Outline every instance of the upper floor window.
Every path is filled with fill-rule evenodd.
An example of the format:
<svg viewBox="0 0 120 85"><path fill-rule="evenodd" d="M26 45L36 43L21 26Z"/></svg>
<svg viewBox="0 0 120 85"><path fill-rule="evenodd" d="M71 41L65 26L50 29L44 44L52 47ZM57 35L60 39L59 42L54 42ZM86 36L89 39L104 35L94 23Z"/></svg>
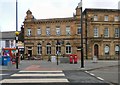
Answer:
<svg viewBox="0 0 120 85"><path fill-rule="evenodd" d="M50 28L48 26L46 29L46 35L50 36L48 35L50 35Z"/></svg>
<svg viewBox="0 0 120 85"><path fill-rule="evenodd" d="M28 29L27 33L28 31L27 35L30 36L31 36L31 29L29 27Z"/></svg>
<svg viewBox="0 0 120 85"><path fill-rule="evenodd" d="M70 30L70 26L67 26L66 29L66 35L70 35L71 34Z"/></svg>
<svg viewBox="0 0 120 85"><path fill-rule="evenodd" d="M114 19L114 21L119 21L119 17L117 16L115 16Z"/></svg>
<svg viewBox="0 0 120 85"><path fill-rule="evenodd" d="M60 27L56 27L56 35L60 35L61 34L60 29Z"/></svg>
<svg viewBox="0 0 120 85"><path fill-rule="evenodd" d="M37 47L38 55L41 55L42 53L42 48L41 44L38 44Z"/></svg>
<svg viewBox="0 0 120 85"><path fill-rule="evenodd" d="M10 43L9 40L6 40L5 46L8 47L10 47Z"/></svg>
<svg viewBox="0 0 120 85"><path fill-rule="evenodd" d="M98 28L94 28L94 37L98 37Z"/></svg>
<svg viewBox="0 0 120 85"><path fill-rule="evenodd" d="M107 15L105 16L104 17L104 21L108 21L108 15Z"/></svg>
<svg viewBox="0 0 120 85"><path fill-rule="evenodd" d="M115 28L115 37L120 37L120 29L119 28Z"/></svg>
<svg viewBox="0 0 120 85"><path fill-rule="evenodd" d="M41 29L39 27L37 30L37 35L41 35Z"/></svg>
<svg viewBox="0 0 120 85"><path fill-rule="evenodd" d="M98 16L96 15L94 15L94 21L98 21Z"/></svg>
<svg viewBox="0 0 120 85"><path fill-rule="evenodd" d="M81 34L81 26L78 26L77 29L77 34Z"/></svg>
<svg viewBox="0 0 120 85"><path fill-rule="evenodd" d="M108 28L105 28L104 31L104 37L109 37L109 32Z"/></svg>

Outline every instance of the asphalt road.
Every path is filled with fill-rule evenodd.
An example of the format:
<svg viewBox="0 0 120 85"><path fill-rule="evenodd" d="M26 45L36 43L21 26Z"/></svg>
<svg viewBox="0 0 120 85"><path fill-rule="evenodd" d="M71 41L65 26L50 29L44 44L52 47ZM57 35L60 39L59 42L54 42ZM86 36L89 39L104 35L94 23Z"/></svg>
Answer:
<svg viewBox="0 0 120 85"><path fill-rule="evenodd" d="M113 83L113 85L120 85L118 84L119 80L118 82L119 77L118 74L119 70L118 72L118 66L112 66L110 67L102 68L90 71L88 72L95 74L96 77L101 77L102 78L106 81Z"/></svg>
<svg viewBox="0 0 120 85"><path fill-rule="evenodd" d="M46 71L41 72L37 71L39 72L35 71L37 72L26 72L22 71L24 72L18 71L20 72L14 71L15 72L11 71L6 72L8 71L5 72L4 70L3 74L8 74L10 75L5 75L3 76L3 80L6 79L4 80L8 79L6 80L12 83L4 83L1 85L29 85L27 84L32 85L39 85L39 84L43 85L47 84L51 85L49 84L54 85L109 85L109 83L104 81L105 80L101 80L95 77L90 75L90 74L84 71L76 70L64 70L66 71L58 72L44 72ZM40 79L52 79L56 80L55 79L57 80L54 82L41 82L37 81ZM17 82L20 78L20 80L22 79L26 79L23 81L27 81L28 79L28 82L27 83L23 83L21 80L21 83ZM57 79L65 79L69 82L58 82ZM60 75L64 74L66 76L53 76L54 74L56 75L60 74ZM35 79L35 81L33 81L33 83L29 80L31 79ZM44 75L49 75L47 74L51 74L50 76L46 76ZM35 76L31 76L33 75L37 75ZM43 76L40 75L43 74ZM10 80L12 79L13 81ZM31 75L29 75L30 73ZM20 75L22 76L19 76ZM35 82L36 81L38 82ZM16 83L13 83L14 82Z"/></svg>

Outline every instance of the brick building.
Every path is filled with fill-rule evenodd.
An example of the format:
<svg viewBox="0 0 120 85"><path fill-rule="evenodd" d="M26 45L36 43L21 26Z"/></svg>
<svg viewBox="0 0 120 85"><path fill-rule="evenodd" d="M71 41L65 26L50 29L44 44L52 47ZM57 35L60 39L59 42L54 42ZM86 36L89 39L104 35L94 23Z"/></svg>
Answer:
<svg viewBox="0 0 120 85"><path fill-rule="evenodd" d="M57 53L57 49L59 55L68 54L77 54L79 57L80 59L81 53L80 47L81 45L81 28L80 17L81 13L80 8L77 7L76 10L76 14L73 15L73 17L63 18L42 19L37 19L33 16L31 11L29 9L26 13L26 16L24 22L24 38L25 54L30 54L30 56L34 56L41 57L44 59L47 59L49 55L56 55ZM120 12L120 11L116 10L106 9L86 9L83 13L83 40L84 46L83 44L84 50L84 57L89 58L93 58L93 56L97 56L97 57L102 59L107 58L114 58L118 57L118 54L120 50L120 29L118 26L120 25L118 12Z"/></svg>

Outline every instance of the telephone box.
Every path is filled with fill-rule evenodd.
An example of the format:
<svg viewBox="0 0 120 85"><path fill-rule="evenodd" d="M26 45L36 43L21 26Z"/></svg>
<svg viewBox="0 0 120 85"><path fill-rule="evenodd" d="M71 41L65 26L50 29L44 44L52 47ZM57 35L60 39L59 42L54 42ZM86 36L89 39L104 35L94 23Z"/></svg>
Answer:
<svg viewBox="0 0 120 85"><path fill-rule="evenodd" d="M11 59L13 65L14 64L16 63L16 48L3 48L2 50L3 56L10 56L10 61ZM19 61L17 62L20 62L20 57L19 50L18 48L18 53Z"/></svg>

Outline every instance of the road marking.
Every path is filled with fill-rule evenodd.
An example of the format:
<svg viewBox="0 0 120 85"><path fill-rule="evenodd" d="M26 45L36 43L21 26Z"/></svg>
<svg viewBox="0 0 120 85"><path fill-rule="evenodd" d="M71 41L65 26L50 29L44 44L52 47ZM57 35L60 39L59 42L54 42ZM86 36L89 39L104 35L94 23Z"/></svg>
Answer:
<svg viewBox="0 0 120 85"><path fill-rule="evenodd" d="M63 72L61 71L18 71L21 72Z"/></svg>
<svg viewBox="0 0 120 85"><path fill-rule="evenodd" d="M54 78L50 79L5 79L1 81L0 82L1 83L45 83L54 82L52 83L57 82L70 82L66 79L59 79Z"/></svg>
<svg viewBox="0 0 120 85"><path fill-rule="evenodd" d="M104 79L100 77L96 77L99 78L97 79L104 80Z"/></svg>
<svg viewBox="0 0 120 85"><path fill-rule="evenodd" d="M19 71L19 72L12 75L11 76L9 79L4 79L0 81L0 83L47 83L52 82L50 83L54 82L53 83L65 82L69 82L65 77L64 73L62 72L64 71ZM47 78L42 78L42 77L46 77ZM39 73L36 73L37 72ZM54 77L56 78L53 78Z"/></svg>
<svg viewBox="0 0 120 85"><path fill-rule="evenodd" d="M90 75L95 76L95 74L91 73L90 74Z"/></svg>
<svg viewBox="0 0 120 85"><path fill-rule="evenodd" d="M10 75L8 74L0 74L0 76L6 75Z"/></svg>
<svg viewBox="0 0 120 85"><path fill-rule="evenodd" d="M84 72L88 73L90 72L86 71Z"/></svg>
<svg viewBox="0 0 120 85"><path fill-rule="evenodd" d="M25 76L65 76L63 73L61 74L14 74L10 76L14 76L17 77L20 76L18 77Z"/></svg>

